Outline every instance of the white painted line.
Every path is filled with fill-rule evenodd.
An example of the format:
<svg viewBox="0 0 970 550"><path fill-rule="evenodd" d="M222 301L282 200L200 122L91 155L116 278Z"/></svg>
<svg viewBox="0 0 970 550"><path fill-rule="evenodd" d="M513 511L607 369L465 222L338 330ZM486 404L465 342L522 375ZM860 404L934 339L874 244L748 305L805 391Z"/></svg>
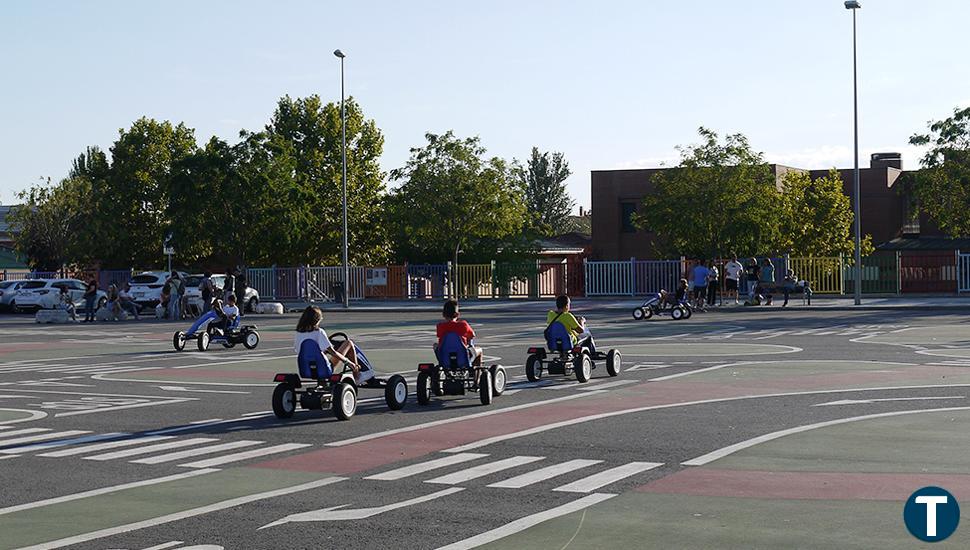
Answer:
<svg viewBox="0 0 970 550"><path fill-rule="evenodd" d="M813 407L863 404L869 404L881 402L908 401L939 400L965 399L965 396L928 396L926 397L914 397L892 398L862 399L855 400L851 399L833 401L824 403L815 404Z"/></svg>
<svg viewBox="0 0 970 550"><path fill-rule="evenodd" d="M21 550L51 550L115 535L134 531L226 509L232 508L265 499L273 498L337 483L346 479L339 477L329 477L324 479L265 492L248 495L226 500L212 504L141 521L113 527L47 542L32 546L19 549Z"/></svg>
<svg viewBox="0 0 970 550"><path fill-rule="evenodd" d="M140 437L134 438L82 446L78 447L74 447L63 450L36 455L43 457L54 457L56 458L96 452L108 449L137 445L157 441L173 439L175 436L166 436L162 437Z"/></svg>
<svg viewBox="0 0 970 550"><path fill-rule="evenodd" d="M733 362L731 363L727 363L705 368L687 371L670 375L649 379L650 382L657 382L669 380L692 375L721 369L723 368L745 364L749 364L749 362Z"/></svg>
<svg viewBox="0 0 970 550"><path fill-rule="evenodd" d="M128 489L158 484L220 471L216 468L208 470L195 470L188 472L156 478L133 482L57 497L4 508L0 509L0 515L8 514L25 510L32 509L95 496L112 493Z"/></svg>
<svg viewBox="0 0 970 550"><path fill-rule="evenodd" d="M158 387L165 391L187 392L204 393L233 394L240 394L247 395L251 393L246 391L218 390L210 390L195 388L191 388L179 386L169 386L163 385Z"/></svg>
<svg viewBox="0 0 970 550"><path fill-rule="evenodd" d="M173 461L191 457L197 456L256 445L263 443L262 441L244 440L231 442L199 448L192 449L174 452L146 458L133 460L129 462L143 464L155 464Z"/></svg>
<svg viewBox="0 0 970 550"><path fill-rule="evenodd" d="M524 456L515 456L504 459L473 467L440 477L425 481L427 483L454 485L495 473L538 461L542 460L546 457Z"/></svg>
<svg viewBox="0 0 970 550"><path fill-rule="evenodd" d="M487 454L473 453L464 453L460 454L456 454L428 461L399 468L371 476L365 477L364 479L388 481L396 480L452 465L474 460L488 456Z"/></svg>
<svg viewBox="0 0 970 550"><path fill-rule="evenodd" d="M602 460L598 460L576 459L543 468L530 472L502 481L488 485L488 487L503 488L520 488L562 475L573 472L577 470L603 462Z"/></svg>
<svg viewBox="0 0 970 550"><path fill-rule="evenodd" d="M49 428L26 428L9 432L5 432L0 436L0 440L10 437L27 434L51 431Z"/></svg>
<svg viewBox="0 0 970 550"><path fill-rule="evenodd" d="M289 443L234 454L228 456L220 457L184 464L180 464L181 467L200 468L206 468L249 459L274 454L285 452L311 446L307 444Z"/></svg>
<svg viewBox="0 0 970 550"><path fill-rule="evenodd" d="M11 428L10 426L0 426L0 430L12 429Z"/></svg>
<svg viewBox="0 0 970 550"><path fill-rule="evenodd" d="M477 413L414 425L402 428L387 430L366 435L324 444L328 446L344 446L396 434L409 432L442 425L500 414L579 398L585 398L598 392L592 392L572 395L534 402Z"/></svg>
<svg viewBox="0 0 970 550"><path fill-rule="evenodd" d="M640 462L630 462L630 463L603 471L568 484L555 488L554 491L561 492L567 492L588 493L605 486L636 474L662 466L664 463Z"/></svg>
<svg viewBox="0 0 970 550"><path fill-rule="evenodd" d="M800 426L763 435L722 448L682 463L687 466L701 466L750 447L779 438L798 433L841 424L878 418L924 413L970 410L970 407L952 407L946 408L898 411L852 417Z"/></svg>
<svg viewBox="0 0 970 550"><path fill-rule="evenodd" d="M55 417L65 417L72 416L105 412L112 412L122 410L170 404L180 403L192 400L196 400L196 398L170 398L163 400L129 405L115 406L86 410L82 410L60 413L55 414Z"/></svg>
<svg viewBox="0 0 970 550"><path fill-rule="evenodd" d="M172 541L170 542L161 544L149 547L142 550L164 550L178 546L184 543L181 541Z"/></svg>
<svg viewBox="0 0 970 550"><path fill-rule="evenodd" d="M263 526L256 530L259 530L292 522L354 521L359 520L381 514L385 512L433 500L465 490L459 487L453 487L427 495L383 506L358 509L340 509L344 506L330 507L318 510L290 515L280 520Z"/></svg>
<svg viewBox="0 0 970 550"><path fill-rule="evenodd" d="M110 439L116 439L130 435L126 433L110 433L106 434L98 434L71 439L48 442L29 445L0 450L0 453L25 453L65 446L74 445Z"/></svg>
<svg viewBox="0 0 970 550"><path fill-rule="evenodd" d="M10 439L5 439L0 442L0 447L7 447L24 443L32 443L32 442L66 438L90 433L90 431L82 430L67 430L69 431L47 433Z"/></svg>
<svg viewBox="0 0 970 550"><path fill-rule="evenodd" d="M598 390L623 386L640 382L639 380L618 380L616 381L608 382L591 385L581 385L577 390L585 391Z"/></svg>
<svg viewBox="0 0 970 550"><path fill-rule="evenodd" d="M439 548L438 550L469 550L520 532L546 521L584 509L614 497L614 494L595 493L581 498L569 503L535 514L521 518L498 528L480 534Z"/></svg>
<svg viewBox="0 0 970 550"><path fill-rule="evenodd" d="M189 439L179 440L175 441L120 451L113 452L84 457L85 460L103 461L145 454L176 448L186 447L219 440L212 438L191 438Z"/></svg>
<svg viewBox="0 0 970 550"><path fill-rule="evenodd" d="M150 435L174 433L212 426L253 420L262 417L260 416L250 416L242 418L226 419L213 419L193 422L187 425L150 432L147 433ZM271 412L261 416L264 417L274 415Z"/></svg>
<svg viewBox="0 0 970 550"><path fill-rule="evenodd" d="M21 455L7 455L3 456L0 456L0 460L16 458L20 456Z"/></svg>

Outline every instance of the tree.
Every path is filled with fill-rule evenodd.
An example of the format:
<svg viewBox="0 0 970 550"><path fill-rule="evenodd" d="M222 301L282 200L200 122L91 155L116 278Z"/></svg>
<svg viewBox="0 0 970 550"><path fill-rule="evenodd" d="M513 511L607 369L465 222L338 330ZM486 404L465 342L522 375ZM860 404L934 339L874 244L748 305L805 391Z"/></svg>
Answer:
<svg viewBox="0 0 970 550"><path fill-rule="evenodd" d="M565 233L569 228L569 218L575 203L568 193L564 181L572 174L561 152L539 152L538 148L533 147L526 168L519 171L526 194L526 201L528 209L533 218L531 226L539 235L547 237Z"/></svg>
<svg viewBox="0 0 970 550"><path fill-rule="evenodd" d="M970 108L954 109L954 115L944 120L929 123L929 133L913 135L909 140L912 145L930 147L920 162L923 169L915 174L910 183L920 209L928 214L945 232L954 237L970 235L970 159Z"/></svg>
<svg viewBox="0 0 970 550"><path fill-rule="evenodd" d="M679 147L681 161L675 169L659 171L651 179L655 190L645 197L639 214L635 216L636 224L642 229L654 232L656 236L655 246L660 254L668 256L710 257L729 254L754 255L774 252L779 233L778 225L774 222L781 197L776 188L775 178L761 153L752 150L746 137L741 134L727 135L722 144L715 132L702 127L698 131L702 140L701 144Z"/></svg>
<svg viewBox="0 0 970 550"><path fill-rule="evenodd" d="M452 259L457 264L459 253L464 252L471 261L488 261L507 243L512 243L523 231L526 215L524 190L507 162L497 157L485 158L486 151L477 137L461 139L449 131L442 135L426 133L426 147L411 149L411 157L405 166L391 172L392 179L403 182L390 196L390 213L395 230L396 252L403 259L441 262Z"/></svg>
<svg viewBox="0 0 970 550"><path fill-rule="evenodd" d="M832 169L827 176L813 180L806 171L789 171L783 177L782 212L779 251L786 251L796 256L830 256L841 255L852 256L854 251L853 225L854 217L849 198L842 192L843 184L838 170ZM871 235L866 235L863 241L863 253L867 255L872 252Z"/></svg>
<svg viewBox="0 0 970 550"><path fill-rule="evenodd" d="M55 271L70 263L82 248L81 236L85 230L86 214L83 209L84 200L90 193L90 182L83 178L67 178L52 188L48 179L47 185L36 185L17 194L22 204L10 212L10 223L19 227L19 233L15 234L15 249L27 258L28 266L39 271Z"/></svg>

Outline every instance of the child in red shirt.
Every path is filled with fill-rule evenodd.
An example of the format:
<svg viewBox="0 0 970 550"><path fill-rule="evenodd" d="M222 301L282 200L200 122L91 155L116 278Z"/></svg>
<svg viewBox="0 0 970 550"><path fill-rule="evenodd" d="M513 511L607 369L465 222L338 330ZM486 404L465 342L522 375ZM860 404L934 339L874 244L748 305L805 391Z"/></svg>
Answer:
<svg viewBox="0 0 970 550"><path fill-rule="evenodd" d="M474 346L473 340L476 336L473 330L465 320L458 320L459 314L457 300L447 300L444 305L442 314L445 321L438 323L436 332L438 340L438 345L440 346L445 335L451 333L458 334L461 338L462 342L466 347L470 347L470 352L473 350L474 355L472 363L474 367L481 367L482 363L483 349Z"/></svg>

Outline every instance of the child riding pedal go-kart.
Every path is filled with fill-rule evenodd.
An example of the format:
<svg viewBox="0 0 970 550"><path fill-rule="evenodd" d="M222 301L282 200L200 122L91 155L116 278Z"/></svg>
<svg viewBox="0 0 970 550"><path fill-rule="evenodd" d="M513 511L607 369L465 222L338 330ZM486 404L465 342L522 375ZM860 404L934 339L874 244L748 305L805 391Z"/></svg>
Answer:
<svg viewBox="0 0 970 550"><path fill-rule="evenodd" d="M612 377L617 376L621 369L622 358L619 350L611 349L605 354L597 350L591 334L585 327L585 319L577 320L570 310L570 301L567 295L557 297L556 310L549 312L547 316L547 328L544 332L546 343L545 347L531 347L528 351L529 355L526 362L526 374L529 381L539 381L543 376L543 371L548 374L568 376L573 373L579 383L588 382L596 365L594 361L605 360L608 374Z"/></svg>
<svg viewBox="0 0 970 550"><path fill-rule="evenodd" d="M213 309L198 318L187 332L176 332L173 337L173 345L176 351L182 351L187 340L196 340L199 351L206 351L211 343L221 344L227 348L231 348L241 343L248 349L255 349L259 342L259 334L255 325L241 325L239 313L234 297L230 295L224 307L218 299L214 302Z"/></svg>
<svg viewBox="0 0 970 550"><path fill-rule="evenodd" d="M459 319L458 302L450 299L444 304L443 313L444 321L437 325L438 342L434 349L437 362L418 364L417 399L420 405L429 405L432 396L453 395L464 395L466 390L478 392L481 404L489 406L494 396L501 395L505 389L507 376L504 368L498 364L485 368L482 363L483 351L474 345L475 333L467 322Z"/></svg>

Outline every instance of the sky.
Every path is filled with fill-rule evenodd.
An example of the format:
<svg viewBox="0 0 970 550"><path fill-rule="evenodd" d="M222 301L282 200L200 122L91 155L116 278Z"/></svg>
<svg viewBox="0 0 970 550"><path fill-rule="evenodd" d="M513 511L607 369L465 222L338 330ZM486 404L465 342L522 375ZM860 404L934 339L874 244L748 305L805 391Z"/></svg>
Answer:
<svg viewBox="0 0 970 550"><path fill-rule="evenodd" d="M235 143L240 129L261 130L281 96L319 95L327 101L340 101L339 61L331 53L339 47L346 53L346 87L385 134L383 169L401 167L428 132L479 136L491 156L526 159L532 147L563 152L573 172L567 184L578 206L590 206L590 171L677 164L676 146L696 143L699 125L723 134L743 132L768 161L804 168L852 167L852 16L840 0L735 1L588 1L388 2L169 0L164 2L0 0L0 205L16 202L16 192L49 177L55 181L67 175L72 159L92 144L107 150L119 132L141 116L187 123L201 144L214 135ZM966 65L965 23L970 17L970 1L865 0L858 14L860 165L866 168L870 152L901 151L906 168L917 168L921 152L907 145L908 137L961 106L970 106L970 73Z"/></svg>

